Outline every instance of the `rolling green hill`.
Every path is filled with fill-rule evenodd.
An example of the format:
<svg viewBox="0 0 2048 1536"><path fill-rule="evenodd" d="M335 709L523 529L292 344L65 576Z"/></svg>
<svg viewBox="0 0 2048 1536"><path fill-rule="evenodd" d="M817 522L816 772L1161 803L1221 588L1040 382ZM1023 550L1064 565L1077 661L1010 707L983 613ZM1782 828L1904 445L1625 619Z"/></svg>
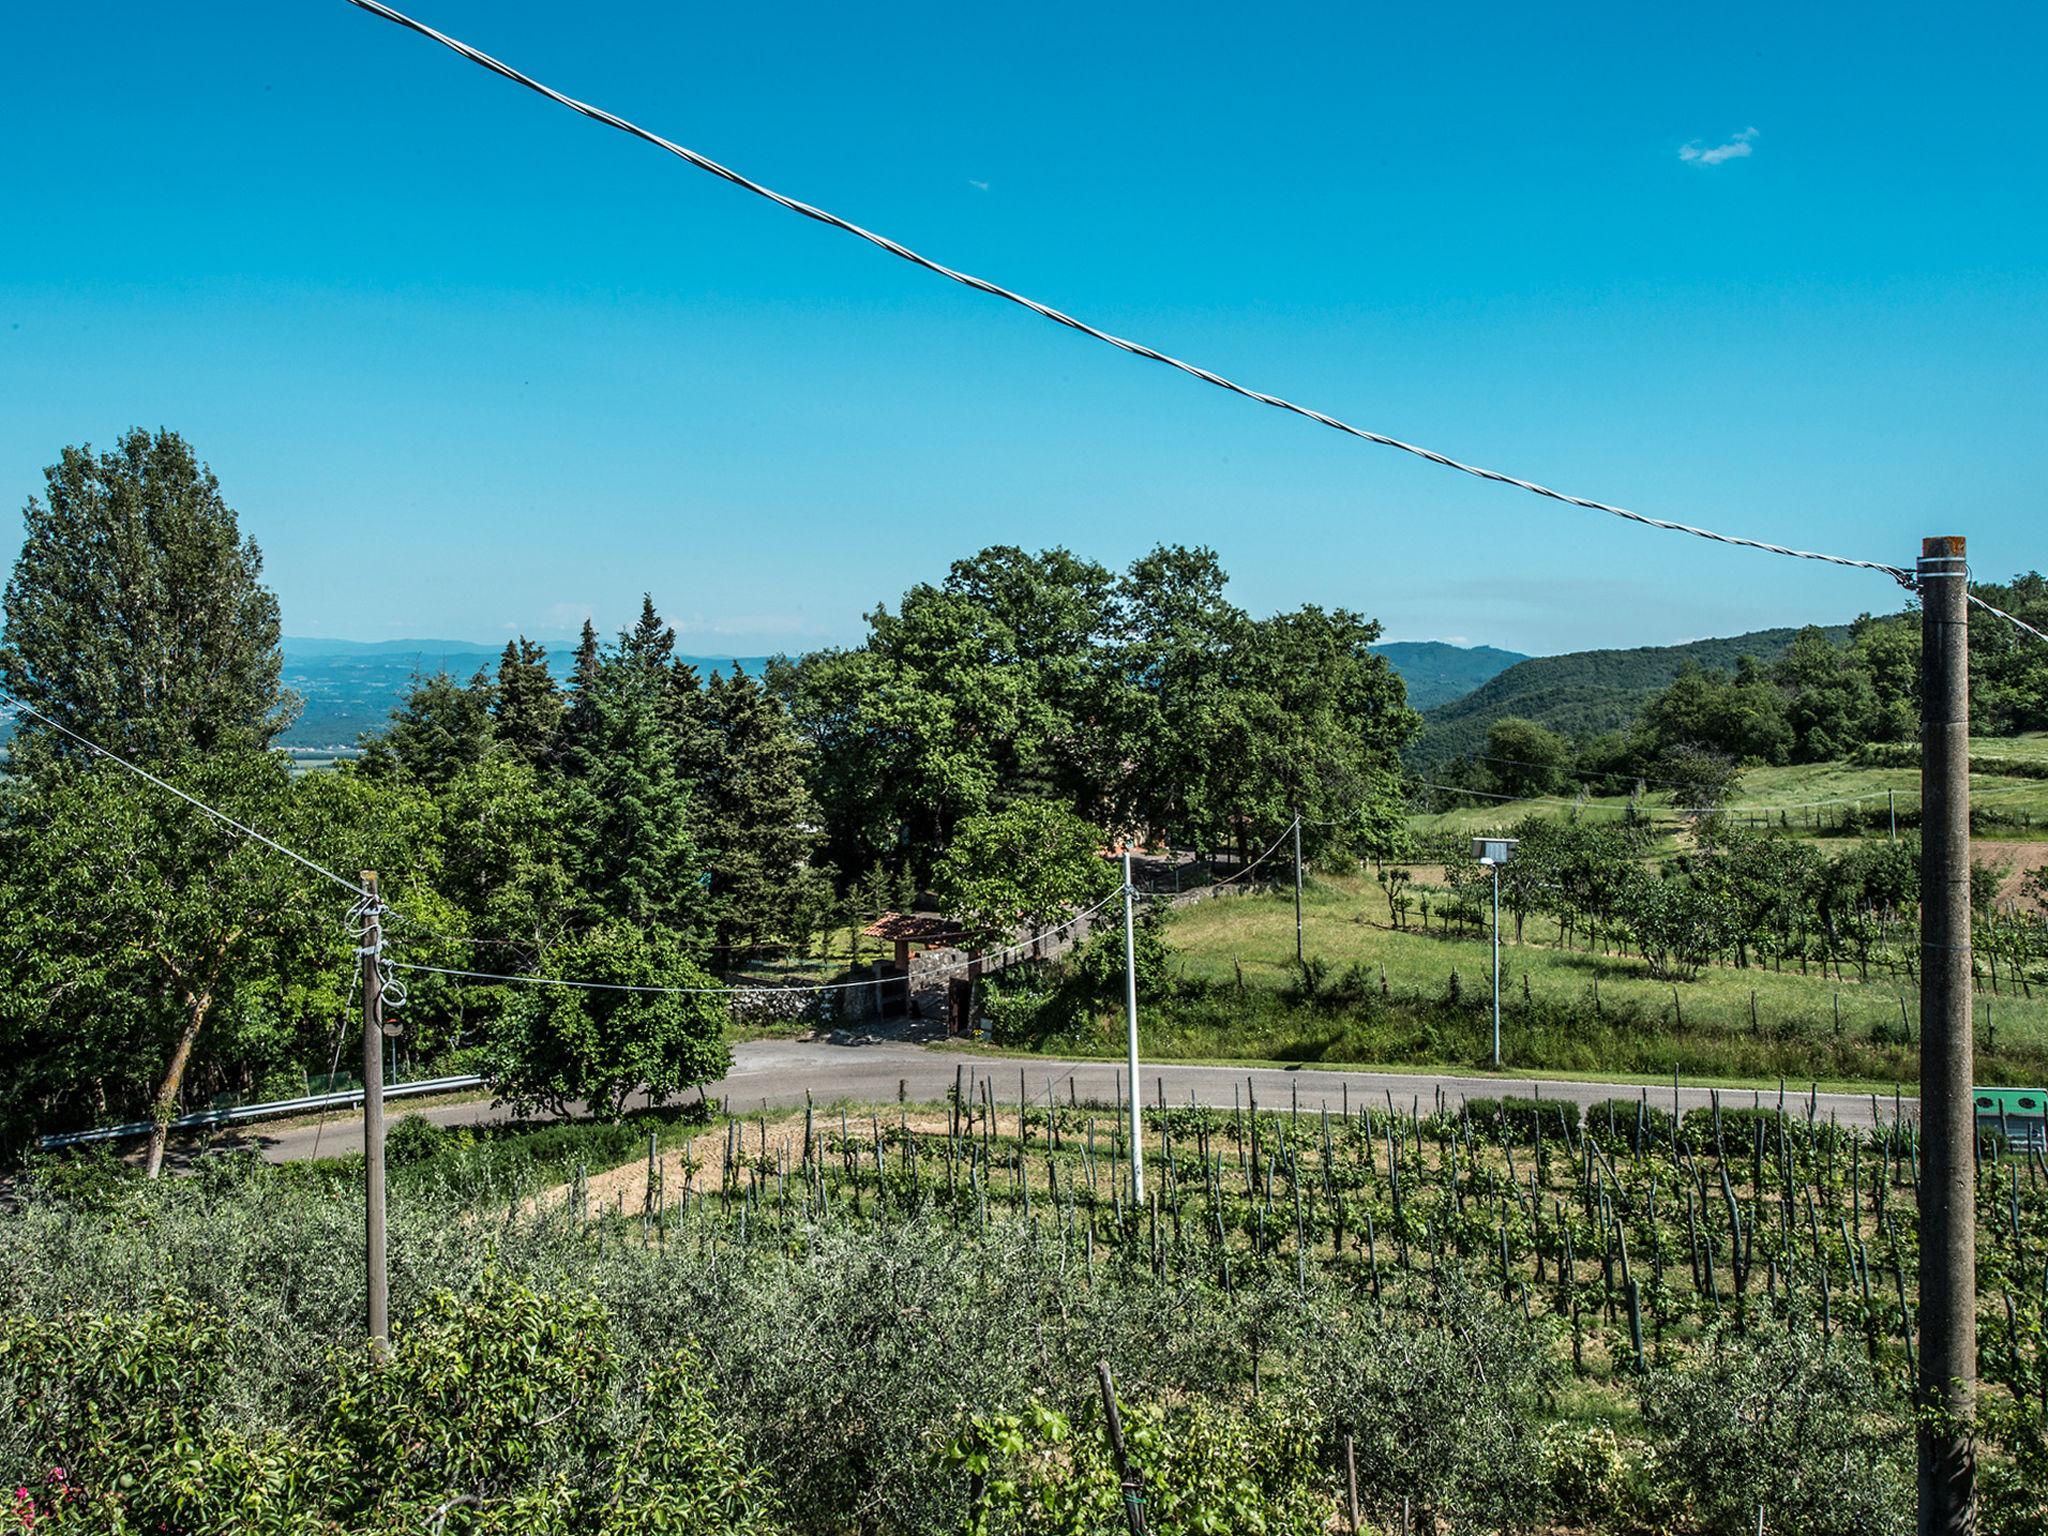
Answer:
<svg viewBox="0 0 2048 1536"><path fill-rule="evenodd" d="M1471 692L1507 669L1528 659L1523 654L1487 646L1463 646L1437 641L1383 643L1372 647L1375 653L1384 656L1405 681L1410 707L1425 711L1450 702Z"/></svg>
<svg viewBox="0 0 2048 1536"><path fill-rule="evenodd" d="M1584 651L1520 661L1465 695L1425 710L1425 730L1407 755L1412 764L1424 767L1485 750L1486 731L1494 721L1507 715L1530 719L1566 734L1583 736L1627 726L1651 696L1669 684L1687 660L1706 668L1728 670L1745 653L1767 663L1780 658L1799 630L1785 627L1662 647ZM1824 631L1837 644L1847 635L1846 626Z"/></svg>

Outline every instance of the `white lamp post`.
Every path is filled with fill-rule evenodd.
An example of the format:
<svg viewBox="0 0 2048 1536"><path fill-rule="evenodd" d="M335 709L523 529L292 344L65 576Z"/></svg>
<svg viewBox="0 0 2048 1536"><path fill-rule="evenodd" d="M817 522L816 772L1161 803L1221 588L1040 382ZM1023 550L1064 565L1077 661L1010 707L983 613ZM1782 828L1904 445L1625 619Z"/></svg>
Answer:
<svg viewBox="0 0 2048 1536"><path fill-rule="evenodd" d="M1473 853L1482 866L1491 868L1493 883L1492 953L1493 1066L1497 1071L1502 1065L1501 1038L1499 909L1500 905L1500 868L1512 858L1517 839L1475 837L1472 842Z"/></svg>

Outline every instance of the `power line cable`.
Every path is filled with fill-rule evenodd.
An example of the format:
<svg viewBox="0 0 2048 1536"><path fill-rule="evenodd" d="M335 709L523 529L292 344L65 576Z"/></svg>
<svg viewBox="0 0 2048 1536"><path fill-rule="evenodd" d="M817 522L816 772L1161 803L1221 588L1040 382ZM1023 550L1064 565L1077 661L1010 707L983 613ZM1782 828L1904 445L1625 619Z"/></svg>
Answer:
<svg viewBox="0 0 2048 1536"><path fill-rule="evenodd" d="M2038 640L2048 643L2048 634L2010 613L1995 606L1974 594L1967 594L1967 602L2004 620Z"/></svg>
<svg viewBox="0 0 2048 1536"><path fill-rule="evenodd" d="M1538 763L1481 753L1464 754L1466 760L1542 769L1579 777L1592 777L1628 780L1667 787L1680 787L1678 782L1619 770L1602 770Z"/></svg>
<svg viewBox="0 0 2048 1536"><path fill-rule="evenodd" d="M363 899L374 899L363 887L210 805L22 701L17 695L6 694L14 711L36 721L158 788L165 791L243 836L254 841Z"/></svg>
<svg viewBox="0 0 2048 1536"><path fill-rule="evenodd" d="M983 278L950 267L828 211L773 190L704 155L654 133L608 111L557 91L486 53L375 0L347 0L352 5L435 41L483 68L575 112L674 155L693 166L801 216L848 233L896 257L953 282L1012 304L1126 353L1149 360L1236 395L1306 419L1359 440L1400 451L1457 472L1656 529L1761 552L1880 573L1912 590L1913 574L1894 565L1796 548L1651 516L1619 506L1571 494L1353 424L1323 412L1243 385L1149 346L1100 329L1065 312Z"/></svg>
<svg viewBox="0 0 2048 1536"><path fill-rule="evenodd" d="M1865 803L1896 795L1918 796L1921 792L1916 786L1889 790L1878 790L1858 795L1773 804L1731 804L1716 806L1649 806L1649 810L1664 810L1675 813L1718 814L1730 813L1757 814ZM1600 804L1548 796L1517 796L1417 780L1421 788L1503 802L1545 804L1587 809L1610 809ZM2029 785L2011 785L1973 792L1972 798L2025 791Z"/></svg>
<svg viewBox="0 0 2048 1536"><path fill-rule="evenodd" d="M796 986L736 986L720 985L683 987L596 982L514 973L494 973L392 960L392 969L486 982L528 984L589 991L666 995L767 996L784 997L866 989L878 985L877 979ZM1123 894L1120 888L1058 924L979 955L972 955L918 973L926 979L1002 958L1056 936L1087 920Z"/></svg>

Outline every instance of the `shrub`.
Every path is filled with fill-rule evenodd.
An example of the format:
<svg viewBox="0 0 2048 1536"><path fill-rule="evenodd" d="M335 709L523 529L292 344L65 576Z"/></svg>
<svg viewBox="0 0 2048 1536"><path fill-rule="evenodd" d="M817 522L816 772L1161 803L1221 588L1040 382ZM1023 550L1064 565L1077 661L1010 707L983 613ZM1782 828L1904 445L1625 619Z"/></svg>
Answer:
<svg viewBox="0 0 2048 1536"><path fill-rule="evenodd" d="M1071 1030L1079 1017L1070 997L1057 986L1049 985L1046 966L1024 966L984 979L980 986L980 1013L994 1044L1007 1047L1032 1047Z"/></svg>
<svg viewBox="0 0 2048 1536"><path fill-rule="evenodd" d="M385 1152L387 1163L394 1168L407 1167L422 1162L447 1148L455 1139L452 1134L420 1113L412 1113L398 1118L386 1131Z"/></svg>
<svg viewBox="0 0 2048 1536"><path fill-rule="evenodd" d="M1313 1417L1306 1407L1273 1395L1263 1396L1247 1408L1197 1398L1119 1407L1132 1474L1142 1484L1147 1530L1157 1536L1206 1536L1217 1532L1265 1533L1269 1536L1326 1536L1336 1506L1330 1473L1319 1463ZM942 1462L968 1483L970 1536L1063 1536L1069 1532L1119 1529L1123 1519L1122 1488L1103 1415L1092 1403L1074 1418L1034 1398L1021 1413L978 1413L942 1454Z"/></svg>
<svg viewBox="0 0 2048 1536"><path fill-rule="evenodd" d="M484 1508L590 1457L600 1435L602 1398L610 1363L607 1322L603 1309L587 1298L546 1296L493 1268L485 1268L464 1295L438 1290L393 1330L390 1357L379 1365L366 1350L343 1356L327 1422L360 1471L355 1498L359 1511L377 1525L414 1526L432 1519L430 1511L450 1497L463 1497Z"/></svg>
<svg viewBox="0 0 2048 1536"><path fill-rule="evenodd" d="M1648 1103L1643 1096L1633 1098L1617 1097L1588 1105L1584 1118L1584 1133L1608 1153L1646 1150L1659 1146L1669 1148L1671 1140L1671 1118L1669 1112Z"/></svg>
<svg viewBox="0 0 2048 1536"><path fill-rule="evenodd" d="M1643 1443L1623 1439L1609 1424L1554 1423L1545 1429L1541 1441L1552 1516L1570 1526L1606 1530L1659 1530L1650 1480L1655 1464L1655 1454Z"/></svg>
<svg viewBox="0 0 2048 1536"><path fill-rule="evenodd" d="M436 1291L394 1330L388 1361L373 1367L366 1348L335 1359L324 1406L274 1422L244 1402L228 1365L248 1340L215 1309L175 1295L131 1313L10 1314L0 1325L0 1471L13 1480L16 1522L51 1531L231 1531L270 1535L436 1529L546 1536L757 1536L772 1529L767 1487L714 1420L692 1356L673 1352L630 1378L618 1367L606 1312L590 1297L550 1295L487 1265L463 1294Z"/></svg>
<svg viewBox="0 0 2048 1536"><path fill-rule="evenodd" d="M214 1310L173 1294L131 1313L65 1313L46 1319L13 1314L0 1322L0 1472L18 1492L15 1513L24 1528L100 1530L233 1529L264 1534L309 1531L320 1527L307 1495L327 1485L336 1464L320 1443L269 1427L232 1425L220 1397L222 1368L234 1341L228 1323Z"/></svg>
<svg viewBox="0 0 2048 1536"><path fill-rule="evenodd" d="M1501 1098L1468 1099L1464 1101L1464 1112L1475 1133L1491 1138L1506 1138L1521 1142L1529 1140L1540 1120L1548 1133L1557 1128L1556 1103L1526 1097L1506 1096Z"/></svg>
<svg viewBox="0 0 2048 1536"><path fill-rule="evenodd" d="M1825 1536L1880 1536L1913 1528L1913 1438L1897 1403L1878 1390L1862 1357L1806 1334L1774 1331L1737 1338L1717 1335L1692 1363L1648 1375L1641 1390L1644 1417L1660 1449L1659 1476L1674 1511L1716 1536L1741 1536L1753 1530L1760 1502L1771 1528Z"/></svg>
<svg viewBox="0 0 2048 1536"><path fill-rule="evenodd" d="M1369 1508L1398 1510L1405 1497L1449 1531L1494 1531L1527 1523L1541 1511L1546 1488L1536 1414L1556 1367L1539 1331L1492 1298L1448 1274L1420 1317L1393 1322L1372 1313L1315 1309L1304 1372L1327 1407L1332 1437L1354 1436L1361 1498Z"/></svg>

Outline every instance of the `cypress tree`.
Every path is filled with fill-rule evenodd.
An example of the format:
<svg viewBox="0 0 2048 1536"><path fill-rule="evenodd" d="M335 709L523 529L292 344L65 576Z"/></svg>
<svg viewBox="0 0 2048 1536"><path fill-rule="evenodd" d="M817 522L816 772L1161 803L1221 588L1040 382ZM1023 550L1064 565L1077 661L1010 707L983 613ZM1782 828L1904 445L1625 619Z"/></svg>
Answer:
<svg viewBox="0 0 2048 1536"><path fill-rule="evenodd" d="M439 791L462 772L482 762L492 746L491 703L493 686L486 672L479 670L464 688L444 671L416 681L400 706L392 711L390 723L381 733L367 733L359 739L364 751L360 769L369 777L380 780L405 779Z"/></svg>
<svg viewBox="0 0 2048 1536"><path fill-rule="evenodd" d="M709 738L716 754L699 792L705 837L712 846L717 942L728 950L774 937L800 945L825 918L831 895L829 884L810 864L818 844L818 813L806 783L811 754L782 703L734 664L729 678L713 671L703 696Z"/></svg>
<svg viewBox="0 0 2048 1536"><path fill-rule="evenodd" d="M546 648L521 636L507 643L499 659L495 694L491 706L495 739L502 748L528 764L537 764L548 760L557 745L564 707L562 694L546 664Z"/></svg>
<svg viewBox="0 0 2048 1536"><path fill-rule="evenodd" d="M661 624L650 599L644 599L640 621L602 652L588 623L579 649L574 697L564 719L562 762L568 808L571 871L592 908L629 924L656 924L681 932L694 931L702 912L701 859L691 830L688 787L678 770L667 684L674 632Z"/></svg>

